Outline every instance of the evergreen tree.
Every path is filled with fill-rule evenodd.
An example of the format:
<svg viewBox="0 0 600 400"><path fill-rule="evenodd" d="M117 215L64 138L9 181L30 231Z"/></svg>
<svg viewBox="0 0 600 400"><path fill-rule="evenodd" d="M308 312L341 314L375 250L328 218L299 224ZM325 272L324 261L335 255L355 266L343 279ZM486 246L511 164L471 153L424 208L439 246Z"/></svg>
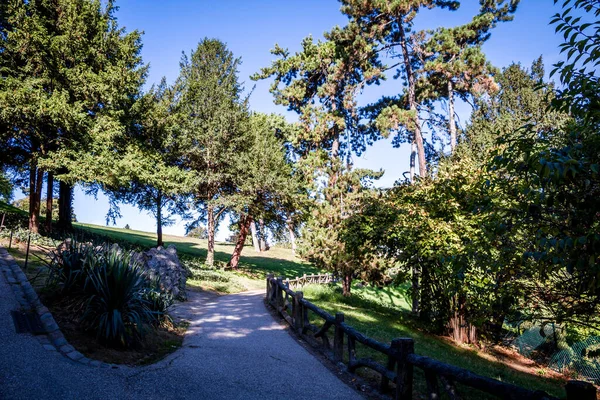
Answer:
<svg viewBox="0 0 600 400"><path fill-rule="evenodd" d="M30 193L30 229L38 231L42 184L45 171L53 173L61 182L61 218L68 222L72 190L69 185L79 180L91 182L99 180L112 180L112 174L120 169L114 166L116 141L124 132L126 115L142 83L145 73L139 54L141 47L139 31L126 34L116 23L114 2L110 1L103 7L100 2L85 0L59 0L55 1L10 2L2 9L3 31L0 37L3 56L0 61L3 78L0 82L0 119L2 150L10 154L11 165L18 170L25 168L29 171ZM52 192L53 177L50 175L48 192Z"/></svg>
<svg viewBox="0 0 600 400"><path fill-rule="evenodd" d="M456 27L448 28L441 27L435 30L420 47L421 56L424 60L418 83L421 97L429 98L435 100L441 97L447 98L448 108L448 121L451 152L454 152L457 142L457 134L455 118L455 93L464 99L473 94L494 92L497 88L493 78L494 69L487 61L481 47L491 36L490 30L499 22L512 20L512 15L516 10L519 0L512 0L508 2L491 0L480 0L481 6L480 13L473 18L471 22Z"/></svg>
<svg viewBox="0 0 600 400"><path fill-rule="evenodd" d="M174 93L163 78L159 85L151 88L149 92L139 99L134 106L132 112L135 121L131 138L126 146L128 169L124 173L128 182L107 190L112 199L112 204L119 202L135 205L142 210L150 212L156 220L157 230L157 246L163 246L162 228L172 223L171 215L175 214L186 215L185 196L189 191L190 174L183 169L181 141L181 130L175 109ZM113 208L111 216L115 217L118 211ZM165 209L169 211L170 215L164 216Z"/></svg>
<svg viewBox="0 0 600 400"><path fill-rule="evenodd" d="M246 100L242 96L243 89L238 79L238 68L241 60L233 55L221 41L207 38L201 41L189 57L184 54L180 64L180 75L177 83L178 97L177 112L182 115L182 132L181 145L185 162L184 167L192 171L195 175L192 192L200 215L199 220L206 219L208 234L208 250L206 262L209 266L214 264L214 240L217 223L227 210L226 196L233 191L234 169L234 159L244 149L248 115Z"/></svg>
<svg viewBox="0 0 600 400"><path fill-rule="evenodd" d="M293 173L293 168L286 156L284 140L294 129L280 115L268 115L256 113L251 115L247 136L247 146L236 156L235 190L228 200L238 222L238 233L234 250L229 263L229 267L236 268L243 248L251 229L251 223L258 220L274 229L284 227L289 222L287 217L292 208L297 212L301 207L297 204L297 200L303 193L301 182Z"/></svg>
<svg viewBox="0 0 600 400"><path fill-rule="evenodd" d="M373 139L361 124L356 97L362 88L379 80L381 64L373 57L369 57L368 42L360 35L356 24L351 24L346 29L336 28L325 34L325 41L314 41L310 36L302 41L302 51L292 55L286 50L276 45L272 53L279 57L270 67L264 68L252 78L257 79L275 78L271 89L276 102L299 114L300 129L296 130L290 140L293 151L298 157L297 172L316 195L312 199L316 210L312 228L306 228L308 234L304 236L304 255L323 266L344 276L344 294L349 295L354 270L346 262L346 258L333 256L341 244L336 236L329 236L331 232L335 232L351 210L343 206L347 196L352 199L355 195L346 191L356 190L362 178L370 173L363 171L351 171L351 156L353 152L360 153Z"/></svg>

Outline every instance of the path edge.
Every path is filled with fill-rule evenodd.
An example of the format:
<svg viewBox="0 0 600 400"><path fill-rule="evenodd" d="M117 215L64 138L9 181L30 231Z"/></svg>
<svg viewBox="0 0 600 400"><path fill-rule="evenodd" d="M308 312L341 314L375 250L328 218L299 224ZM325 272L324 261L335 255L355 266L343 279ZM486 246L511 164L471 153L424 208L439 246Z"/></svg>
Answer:
<svg viewBox="0 0 600 400"><path fill-rule="evenodd" d="M49 351L56 351L71 360L87 366L102 368L109 368L118 369L120 365L107 363L97 360L91 359L86 357L69 344L59 327L49 309L43 305L38 295L30 283L25 274L15 260L4 247L0 247L0 270L3 274L15 297L23 311L34 311L39 317L42 323L45 333L41 335L33 335L42 344L43 348Z"/></svg>

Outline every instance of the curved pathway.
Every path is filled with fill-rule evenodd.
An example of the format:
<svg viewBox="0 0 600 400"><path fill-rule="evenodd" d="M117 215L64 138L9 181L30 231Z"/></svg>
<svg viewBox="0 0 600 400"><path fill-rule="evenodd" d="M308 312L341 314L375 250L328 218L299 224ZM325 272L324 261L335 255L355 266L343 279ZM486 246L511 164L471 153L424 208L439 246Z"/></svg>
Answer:
<svg viewBox="0 0 600 400"><path fill-rule="evenodd" d="M335 375L302 347L286 332L284 327L273 319L264 306L262 290L225 296L192 292L188 301L177 305L171 314L189 320L191 324L182 348L158 363L145 367L98 368L77 363L54 351L48 351L32 335L16 334L9 311L19 309L19 304L3 275L0 276L0 399L245 399L360 399L360 395L340 381Z"/></svg>

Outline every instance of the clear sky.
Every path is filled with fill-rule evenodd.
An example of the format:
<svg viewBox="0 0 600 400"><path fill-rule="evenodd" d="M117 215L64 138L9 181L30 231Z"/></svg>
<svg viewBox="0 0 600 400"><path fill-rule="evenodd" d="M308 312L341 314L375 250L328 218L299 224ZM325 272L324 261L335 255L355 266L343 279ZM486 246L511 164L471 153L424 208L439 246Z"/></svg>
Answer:
<svg viewBox="0 0 600 400"><path fill-rule="evenodd" d="M119 0L117 16L120 25L128 31L136 29L144 32L142 56L150 66L148 85L159 82L164 75L170 83L177 78L182 50L188 54L203 37L217 38L225 42L235 55L242 58L240 77L249 91L255 85L251 98L251 110L268 113L275 112L286 115L291 122L297 118L282 107L274 105L268 89L270 82L253 82L248 77L275 59L270 53L275 43L294 51L299 49L301 40L308 35L321 39L323 33L336 25L344 25L347 19L339 12L340 4L337 0L212 0ZM513 22L500 24L493 32L491 39L485 44L484 49L489 59L495 66L504 67L515 61L528 67L534 59L543 55L547 71L560 58L558 49L561 39L548 24L552 15L558 11L552 0L522 0ZM380 141L354 160L356 167L386 170L380 186L391 186L408 168L408 147L393 148L389 141ZM461 8L457 12L439 11L424 11L418 17L416 28L421 29L456 25L467 22L477 12L478 0L463 0ZM103 224L108 205L106 198L100 194L97 199L87 196L77 187L74 202L75 212L80 222ZM152 217L131 206L121 206L123 217L117 221L117 227L129 224L132 229L155 231L155 222ZM363 103L375 100L383 94L398 94L401 84L391 78L379 87L367 88L361 98ZM469 106L462 104L457 109L462 127L469 118ZM182 222L164 229L166 233L183 235L184 229ZM217 238L222 241L227 235L227 223L223 223Z"/></svg>

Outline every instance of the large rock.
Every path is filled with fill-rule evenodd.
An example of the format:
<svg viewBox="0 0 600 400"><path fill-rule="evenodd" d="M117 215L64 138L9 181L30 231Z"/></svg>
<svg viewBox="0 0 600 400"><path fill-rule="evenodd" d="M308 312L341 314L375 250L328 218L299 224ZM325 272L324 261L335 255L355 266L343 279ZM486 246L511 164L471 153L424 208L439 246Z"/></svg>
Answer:
<svg viewBox="0 0 600 400"><path fill-rule="evenodd" d="M187 273L185 269L180 263L174 245L169 245L166 249L161 246L149 250L145 252L134 253L133 259L139 263L145 271L149 279L153 280L158 278L161 291L172 294L175 299L186 300L186 290L185 292Z"/></svg>

